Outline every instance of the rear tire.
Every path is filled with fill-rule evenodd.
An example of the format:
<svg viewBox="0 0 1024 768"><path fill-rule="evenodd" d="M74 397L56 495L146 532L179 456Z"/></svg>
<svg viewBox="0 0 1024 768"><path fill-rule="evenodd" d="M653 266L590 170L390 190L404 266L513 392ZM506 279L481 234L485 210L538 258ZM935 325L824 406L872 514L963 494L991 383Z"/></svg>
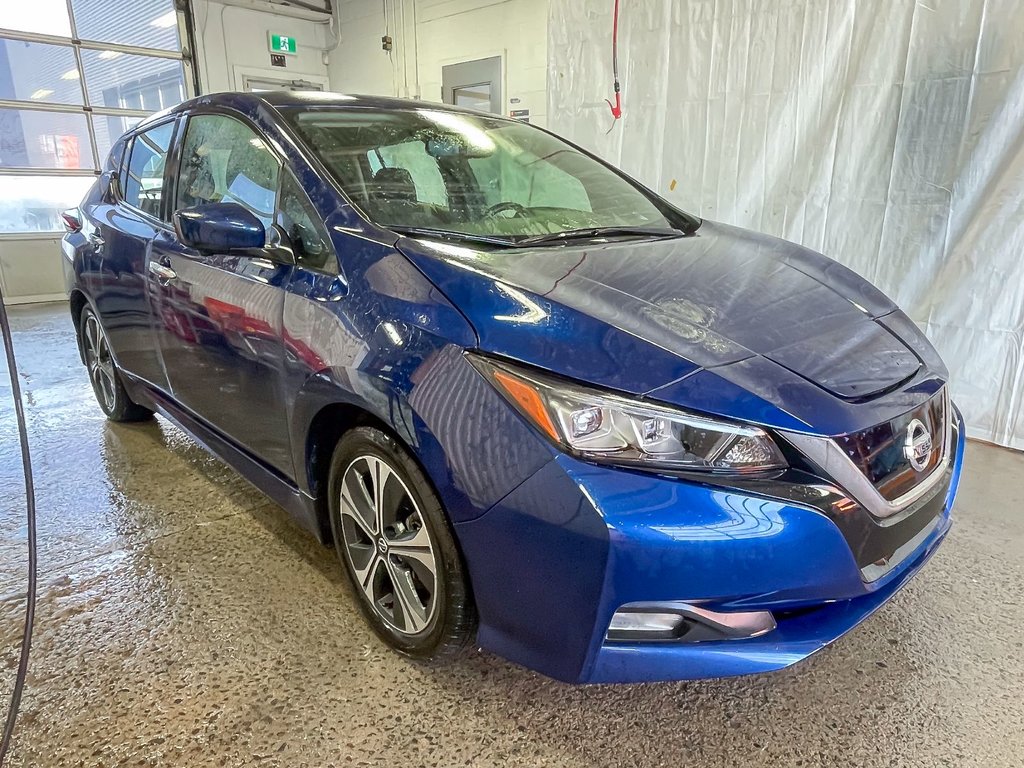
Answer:
<svg viewBox="0 0 1024 768"><path fill-rule="evenodd" d="M108 341L97 316L90 306L86 306L82 311L79 324L79 337L89 377L96 399L107 418L115 422L135 422L150 419L154 415L151 410L132 401L123 385L120 372L111 354Z"/></svg>
<svg viewBox="0 0 1024 768"><path fill-rule="evenodd" d="M328 485L330 519L338 556L344 565L363 614L378 636L396 651L419 660L444 663L458 655L475 637L476 615L460 555L441 503L418 465L392 437L373 427L357 427L343 435L333 454Z"/></svg>

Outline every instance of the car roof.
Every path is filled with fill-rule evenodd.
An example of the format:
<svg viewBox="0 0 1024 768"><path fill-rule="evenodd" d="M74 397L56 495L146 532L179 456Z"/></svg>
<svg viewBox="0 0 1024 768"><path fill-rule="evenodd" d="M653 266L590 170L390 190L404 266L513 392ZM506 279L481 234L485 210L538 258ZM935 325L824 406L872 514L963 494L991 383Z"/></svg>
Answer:
<svg viewBox="0 0 1024 768"><path fill-rule="evenodd" d="M139 123L132 133L142 130L168 116L204 106L221 106L233 108L248 114L263 104L275 108L308 107L346 109L379 109L383 111L403 109L428 109L445 112L502 118L503 116L471 110L446 104L393 97L314 91L266 91L262 92L220 92L198 96L148 117Z"/></svg>

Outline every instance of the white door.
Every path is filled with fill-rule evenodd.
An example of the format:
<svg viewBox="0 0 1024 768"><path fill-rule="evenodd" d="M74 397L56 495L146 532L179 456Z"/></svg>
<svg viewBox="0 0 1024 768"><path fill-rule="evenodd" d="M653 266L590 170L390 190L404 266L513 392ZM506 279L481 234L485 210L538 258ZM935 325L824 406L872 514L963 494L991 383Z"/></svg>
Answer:
<svg viewBox="0 0 1024 768"><path fill-rule="evenodd" d="M446 103L499 114L504 114L501 81L501 56L442 66L442 100Z"/></svg>
<svg viewBox="0 0 1024 768"><path fill-rule="evenodd" d="M324 91L323 85L303 79L278 79L261 76L245 75L243 79L243 90L250 92L277 91Z"/></svg>

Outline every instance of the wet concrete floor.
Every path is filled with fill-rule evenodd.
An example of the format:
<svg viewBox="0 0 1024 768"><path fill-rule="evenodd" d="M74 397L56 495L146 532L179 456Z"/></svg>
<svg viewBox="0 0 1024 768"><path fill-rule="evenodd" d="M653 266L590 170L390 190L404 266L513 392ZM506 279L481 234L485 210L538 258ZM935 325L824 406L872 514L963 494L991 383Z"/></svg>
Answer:
<svg viewBox="0 0 1024 768"><path fill-rule="evenodd" d="M34 653L10 766L630 766L1024 766L1024 455L972 442L954 532L919 578L863 626L802 665L774 675L691 683L590 687L564 686L482 652L444 670L420 667L385 650L364 625L333 554L286 521L285 514L165 420L132 426L105 423L76 356L65 305L14 308L15 340L27 404L39 502L40 592ZM6 707L21 630L26 561L22 481L6 370L0 377L0 708Z"/></svg>

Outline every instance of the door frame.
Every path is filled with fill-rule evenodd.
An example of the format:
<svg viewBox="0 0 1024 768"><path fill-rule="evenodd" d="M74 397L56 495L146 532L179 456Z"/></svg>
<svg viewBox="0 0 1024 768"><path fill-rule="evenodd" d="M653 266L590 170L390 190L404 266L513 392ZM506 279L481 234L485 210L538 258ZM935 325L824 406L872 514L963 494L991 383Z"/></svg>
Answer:
<svg viewBox="0 0 1024 768"><path fill-rule="evenodd" d="M242 91L246 90L245 86L248 79L272 80L277 81L292 81L297 80L310 82L321 86L321 91L330 91L329 78L324 75L317 75L309 73L277 68L263 68L234 65L231 70L235 89Z"/></svg>
<svg viewBox="0 0 1024 768"><path fill-rule="evenodd" d="M472 59L458 59L441 62L442 102L453 105L452 95L455 88L465 87L461 84L448 82L446 70L450 71L450 76L458 80L465 80L466 85L477 83L489 82L496 86L497 94L492 89L491 98L491 113L505 116L506 108L505 86L506 72L506 55L504 50ZM484 68L493 66L492 59L497 59L497 78L485 76ZM473 75L474 70L478 71L482 77L478 78ZM466 74L459 74L460 71Z"/></svg>
<svg viewBox="0 0 1024 768"><path fill-rule="evenodd" d="M195 391L175 386L175 377L167 365L165 335L153 323L154 343L167 376L168 390L177 407L183 409L205 428L212 431L237 450L290 479L296 478L291 434L286 412L279 410L283 421L277 424L276 436L283 435L284 457L265 454L266 446L253 445L244 434L237 434L227 425L199 407ZM173 219L174 208L177 203L184 147L191 120L198 117L219 116L230 118L244 125L263 141L269 153L279 165L279 184L275 191L274 214L276 214L281 172L291 165L285 155L250 116L229 106L217 104L200 104L180 113L172 144L173 152L165 166L165 173L173 173L174 183L166 202L168 215ZM154 247L158 247L168 254L159 258L173 257L195 265L196 269L216 270L229 278L266 286L269 281L257 279L250 274L235 272L225 268L223 255L201 253L182 243L175 228L171 227L163 233L166 243L160 242L160 233L153 239L147 254L147 263L157 257ZM267 258L273 269L286 269L280 284L268 283L280 296L280 315L275 308L273 317L278 323L277 331L283 330L283 305L294 265ZM151 316L155 321L164 302L163 296L155 296L151 285L147 290ZM263 258L254 254L240 257L254 261ZM278 384L283 387L282 372L277 368ZM180 339L172 343L180 347ZM194 299L190 291L188 300Z"/></svg>

